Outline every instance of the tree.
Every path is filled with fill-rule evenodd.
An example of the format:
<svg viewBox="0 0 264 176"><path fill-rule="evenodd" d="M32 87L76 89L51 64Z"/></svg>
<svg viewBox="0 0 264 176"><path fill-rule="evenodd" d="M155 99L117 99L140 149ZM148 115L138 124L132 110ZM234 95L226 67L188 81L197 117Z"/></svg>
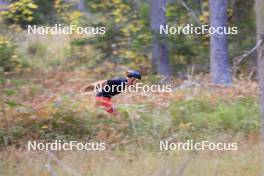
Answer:
<svg viewBox="0 0 264 176"><path fill-rule="evenodd" d="M260 103L261 121L261 129L263 148L264 146L264 45L263 41L264 37L264 0L256 0L256 15L257 33L257 47L258 65L258 77L260 93Z"/></svg>
<svg viewBox="0 0 264 176"><path fill-rule="evenodd" d="M78 0L77 7L80 11L84 12L86 9L86 5L84 0Z"/></svg>
<svg viewBox="0 0 264 176"><path fill-rule="evenodd" d="M170 75L171 73L171 68L169 63L168 52L168 47L164 35L160 35L159 33L160 25L166 25L166 0L152 0L150 1L151 9L150 19L151 23L151 29L153 33L152 55L152 62L154 69L158 74L165 75Z"/></svg>
<svg viewBox="0 0 264 176"><path fill-rule="evenodd" d="M211 42L211 62L211 70L210 70L213 82L217 84L221 84L228 85L232 83L231 72L228 55L228 47L227 36L226 34L222 34L214 33L215 34L211 34L210 38ZM226 27L227 25L227 0L211 0L209 1L210 11L210 26L216 29L216 28L221 27Z"/></svg>

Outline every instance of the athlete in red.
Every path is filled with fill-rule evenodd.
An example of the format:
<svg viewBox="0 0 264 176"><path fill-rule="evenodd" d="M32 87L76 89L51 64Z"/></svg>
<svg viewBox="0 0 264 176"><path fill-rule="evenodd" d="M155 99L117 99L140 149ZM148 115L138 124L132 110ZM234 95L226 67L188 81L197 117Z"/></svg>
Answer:
<svg viewBox="0 0 264 176"><path fill-rule="evenodd" d="M110 113L116 113L116 109L113 106L112 101L112 97L122 92L125 88L127 86L135 85L137 81L141 79L141 73L135 70L131 70L126 72L126 78L116 78L108 80L99 81L93 84L86 86L83 90L84 92L91 91L96 89L98 90L99 88L99 92L96 95L96 106L101 107L107 112Z"/></svg>

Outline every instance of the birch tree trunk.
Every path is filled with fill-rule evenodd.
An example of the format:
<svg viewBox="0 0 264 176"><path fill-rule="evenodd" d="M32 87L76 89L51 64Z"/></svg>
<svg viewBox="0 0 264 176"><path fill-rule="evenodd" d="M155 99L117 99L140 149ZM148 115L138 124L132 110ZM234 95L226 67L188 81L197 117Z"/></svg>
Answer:
<svg viewBox="0 0 264 176"><path fill-rule="evenodd" d="M153 39L152 54L152 62L155 72L162 75L170 75L171 73L171 68L169 63L168 52L168 48L165 37L164 35L160 35L159 32L160 25L166 25L166 0L150 0L151 10L150 18L151 24L151 29L154 35Z"/></svg>
<svg viewBox="0 0 264 176"><path fill-rule="evenodd" d="M9 5L9 2L5 0L0 0L0 12L6 10L7 10L7 6Z"/></svg>
<svg viewBox="0 0 264 176"><path fill-rule="evenodd" d="M257 43L261 42L261 44L258 48L257 50L258 62L258 76L260 95L260 103L261 121L261 137L263 157L262 159L264 159L264 41L263 43L264 35L264 0L256 0L256 16L257 34Z"/></svg>
<svg viewBox="0 0 264 176"><path fill-rule="evenodd" d="M77 6L77 8L81 11L85 11L86 9L85 5L85 1L83 0L79 0Z"/></svg>
<svg viewBox="0 0 264 176"><path fill-rule="evenodd" d="M228 53L228 46L227 35L225 34L221 34L215 33L210 36L211 44L211 57L211 66L210 71L213 83L217 84L221 84L228 85L232 83L231 69L230 67ZM227 0L211 0L209 1L210 9L210 26L214 28L223 27L227 27Z"/></svg>

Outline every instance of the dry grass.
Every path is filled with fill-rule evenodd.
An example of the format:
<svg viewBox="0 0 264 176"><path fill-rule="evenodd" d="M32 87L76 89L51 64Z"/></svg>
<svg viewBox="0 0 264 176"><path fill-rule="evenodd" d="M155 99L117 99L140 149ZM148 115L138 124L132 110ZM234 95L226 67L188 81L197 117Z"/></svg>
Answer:
<svg viewBox="0 0 264 176"><path fill-rule="evenodd" d="M0 152L0 175L7 176L46 176L50 175L55 176L74 175L107 176L145 176L149 175L154 176L219 176L250 176L261 175L260 147L256 138L249 141L243 137L240 141L239 150L235 152L224 151L203 151L191 156L189 152L162 152L158 151L158 142L155 150L155 141L150 141L151 146L147 148L140 145L130 146L126 146L122 150L117 148L115 151L93 152L89 152L63 151L54 153L55 159L46 152L34 152L21 149L10 148ZM186 83L180 85L184 87L175 87L175 91L168 93L159 93L161 94L148 93L130 94L126 96L119 95L113 99L118 106L127 105L133 107L133 105L142 104L154 109L159 113L154 115L157 118L166 117L166 112L172 101L179 100L191 100L197 98L208 100L213 105L223 101L228 102L232 102L245 97L258 98L256 82L239 80L236 81L233 87L219 87L208 84L205 78L203 81L199 81L194 85ZM21 93L16 97L23 100L29 107L33 107L39 103L41 108L37 113L39 118L44 118L49 115L52 116L52 111L46 107L52 102L45 101L51 97L55 97L56 101L60 102L60 97L64 94L69 94L79 86L87 81L91 82L93 76L83 72L63 72L38 75L36 73L33 78L29 78L33 84L39 84L41 88L34 95L30 96L30 85L28 84L21 88ZM76 98L80 105L77 109L94 109L94 93L82 96ZM136 113L129 116L131 117L141 117ZM24 120L29 119L29 116L22 116ZM17 112L14 110L13 116L18 116ZM128 112L133 114L133 111ZM253 140L256 143L252 144Z"/></svg>
<svg viewBox="0 0 264 176"><path fill-rule="evenodd" d="M72 175L110 176L145 176L149 175L154 176L178 176L182 175L189 176L237 176L249 176L260 175L260 169L261 165L260 158L260 146L257 144L252 145L249 141L240 141L239 150L237 151L201 151L195 154L191 154L190 152L179 151L167 152L153 151L137 148L126 148L124 152L118 151L89 152L63 151L54 153L50 155L46 152L36 152L19 150L12 148L1 152L0 163L0 174L7 176L37 176L55 175L59 176Z"/></svg>

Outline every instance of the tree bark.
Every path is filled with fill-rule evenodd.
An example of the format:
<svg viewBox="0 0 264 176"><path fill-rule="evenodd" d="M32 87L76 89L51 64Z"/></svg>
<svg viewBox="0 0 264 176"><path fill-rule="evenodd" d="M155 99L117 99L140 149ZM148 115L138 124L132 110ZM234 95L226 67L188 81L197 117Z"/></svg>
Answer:
<svg viewBox="0 0 264 176"><path fill-rule="evenodd" d="M84 0L79 0L77 6L78 10L83 11L87 10L86 9L85 2Z"/></svg>
<svg viewBox="0 0 264 176"><path fill-rule="evenodd" d="M261 45L259 46L257 50L258 64L258 76L260 95L260 103L261 121L261 136L262 150L262 154L263 158L261 159L264 159L264 41L263 43L264 35L264 0L256 0L256 16L257 34L257 43L261 41L262 41Z"/></svg>
<svg viewBox="0 0 264 176"><path fill-rule="evenodd" d="M8 7L7 7L9 4L9 2L5 0L0 0L0 11L8 10Z"/></svg>
<svg viewBox="0 0 264 176"><path fill-rule="evenodd" d="M151 29L153 33L153 37L152 56L152 62L155 72L162 75L171 75L171 68L169 62L168 51L168 47L166 41L165 35L163 35L159 34L160 25L166 25L166 0L150 0L151 10L150 18L151 24Z"/></svg>
<svg viewBox="0 0 264 176"><path fill-rule="evenodd" d="M215 34L211 34L210 38L211 42L211 57L211 66L210 71L213 83L218 84L230 85L232 82L231 70L229 62L228 51L228 45L227 36L226 34L222 34L214 33ZM227 0L211 0L209 1L210 5L210 26L216 29L216 28L221 27L227 27Z"/></svg>

